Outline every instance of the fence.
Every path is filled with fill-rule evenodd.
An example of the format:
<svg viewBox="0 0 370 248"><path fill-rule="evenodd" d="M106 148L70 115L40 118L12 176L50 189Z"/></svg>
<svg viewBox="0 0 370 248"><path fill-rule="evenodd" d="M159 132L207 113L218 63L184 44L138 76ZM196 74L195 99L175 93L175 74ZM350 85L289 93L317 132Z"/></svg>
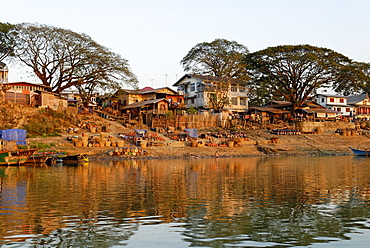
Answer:
<svg viewBox="0 0 370 248"><path fill-rule="evenodd" d="M164 116L159 116L153 117L152 122L152 128L166 128L173 127L173 128L182 130L186 128L191 128L214 127L218 127L219 117L218 115L203 115L199 114L197 115L177 115L174 117L170 119L168 119Z"/></svg>

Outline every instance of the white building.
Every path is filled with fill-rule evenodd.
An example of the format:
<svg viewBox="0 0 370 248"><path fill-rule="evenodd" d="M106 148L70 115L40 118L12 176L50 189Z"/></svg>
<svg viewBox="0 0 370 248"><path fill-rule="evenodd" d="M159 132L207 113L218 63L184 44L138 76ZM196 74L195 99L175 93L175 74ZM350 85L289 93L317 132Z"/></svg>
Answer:
<svg viewBox="0 0 370 248"><path fill-rule="evenodd" d="M190 74L186 74L178 80L173 86L177 87L179 94L184 94L185 103L187 107L193 106L193 107L201 109L211 109L212 107L209 100L211 95L215 92L212 91L210 86L214 85L218 83L224 83L221 78L209 76L205 76ZM230 103L228 106L224 106L224 109L227 109L231 111L240 112L246 111L248 108L248 99L246 86L243 82L235 80L231 80L228 84L228 90L224 93L228 99Z"/></svg>
<svg viewBox="0 0 370 248"><path fill-rule="evenodd" d="M316 102L325 108L339 112L341 116L353 116L355 112L355 106L351 105L349 105L347 101L349 97L330 94L317 94L316 97Z"/></svg>

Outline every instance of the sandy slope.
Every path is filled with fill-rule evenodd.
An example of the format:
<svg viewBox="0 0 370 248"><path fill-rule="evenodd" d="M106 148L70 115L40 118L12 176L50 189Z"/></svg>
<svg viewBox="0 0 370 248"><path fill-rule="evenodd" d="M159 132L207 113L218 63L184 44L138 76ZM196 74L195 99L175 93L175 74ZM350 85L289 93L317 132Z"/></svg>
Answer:
<svg viewBox="0 0 370 248"><path fill-rule="evenodd" d="M151 158L182 157L188 158L201 157L214 157L216 152L221 156L244 156L289 155L353 155L348 147L353 147L370 148L370 136L365 135L345 136L332 133L301 135L272 135L266 130L248 131L248 138L252 141L244 143L241 147L189 147L185 143L183 147L178 147L180 143L175 143L168 138L161 144L169 144L163 146L149 147L145 148L148 154L144 157ZM115 147L73 147L71 142L66 139L70 135L81 136L81 132L73 134L64 133L63 137L30 139L45 143L52 142L58 145L53 149L66 151L90 154L92 157L106 159L122 159L120 158L107 156L107 152L116 149ZM107 135L112 135L117 141L119 133L132 131L115 122L102 119L102 124L108 126ZM95 133L90 133L85 130L83 134L89 136L100 135ZM270 138L277 137L278 139L277 143L271 143ZM127 142L127 147L131 147Z"/></svg>

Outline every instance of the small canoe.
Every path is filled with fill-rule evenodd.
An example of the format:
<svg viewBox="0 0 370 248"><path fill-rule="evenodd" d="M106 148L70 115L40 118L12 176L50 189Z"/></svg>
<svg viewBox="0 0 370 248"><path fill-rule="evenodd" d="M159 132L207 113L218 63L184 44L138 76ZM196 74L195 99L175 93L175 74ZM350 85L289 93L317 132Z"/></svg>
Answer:
<svg viewBox="0 0 370 248"><path fill-rule="evenodd" d="M350 148L356 157L357 156L370 156L370 150L361 149L357 149L353 148L350 147Z"/></svg>

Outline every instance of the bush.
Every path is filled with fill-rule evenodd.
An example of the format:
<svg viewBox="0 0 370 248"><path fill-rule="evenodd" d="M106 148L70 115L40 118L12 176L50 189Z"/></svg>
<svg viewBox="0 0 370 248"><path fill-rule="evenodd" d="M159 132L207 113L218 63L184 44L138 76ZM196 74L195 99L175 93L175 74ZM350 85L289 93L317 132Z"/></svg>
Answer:
<svg viewBox="0 0 370 248"><path fill-rule="evenodd" d="M42 149L48 149L55 146L55 143L45 144L46 143L37 142L33 142L29 144L31 148Z"/></svg>
<svg viewBox="0 0 370 248"><path fill-rule="evenodd" d="M189 107L187 110L186 108L186 113L192 115L198 114L198 110L193 106Z"/></svg>

